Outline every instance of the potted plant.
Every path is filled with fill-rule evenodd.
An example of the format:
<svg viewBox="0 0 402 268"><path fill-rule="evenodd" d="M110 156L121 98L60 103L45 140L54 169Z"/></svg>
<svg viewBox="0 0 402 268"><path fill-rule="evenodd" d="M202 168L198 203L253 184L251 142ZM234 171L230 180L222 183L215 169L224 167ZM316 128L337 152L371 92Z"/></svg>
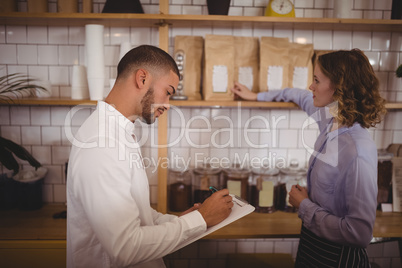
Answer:
<svg viewBox="0 0 402 268"><path fill-rule="evenodd" d="M231 0L207 0L207 6L209 15L228 15L230 4Z"/></svg>
<svg viewBox="0 0 402 268"><path fill-rule="evenodd" d="M39 209L42 205L42 187L43 179L47 172L47 169L42 167L40 163L23 147L10 140L0 137L0 163L7 169L12 170L12 173L4 173L0 175L0 209L8 209L18 207L23 210ZM26 160L36 170L20 170L20 166L14 156L14 155L22 160Z"/></svg>
<svg viewBox="0 0 402 268"><path fill-rule="evenodd" d="M10 173L4 173L0 175L0 208L5 209L11 208L18 206L19 208L27 210L40 208L42 205L42 187L43 177L46 175L47 171L25 148L10 140L0 136L0 162L4 168L13 171ZM29 78L27 75L16 73L0 77L0 99L4 99L11 100L15 97L21 97L25 95L31 96L35 95L37 89L47 91L41 86L36 85L31 83L36 79ZM22 160L26 160L36 170L20 170L20 165L14 156Z"/></svg>
<svg viewBox="0 0 402 268"><path fill-rule="evenodd" d="M31 97L36 95L37 90L42 91L47 91L47 89L42 86L33 83L38 80L32 78L27 75L19 73L12 73L14 74L5 75L0 77L0 99L6 99L11 100L15 98L27 96Z"/></svg>
<svg viewBox="0 0 402 268"><path fill-rule="evenodd" d="M402 64L400 65L399 66L396 70L396 76L400 78L402 77Z"/></svg>

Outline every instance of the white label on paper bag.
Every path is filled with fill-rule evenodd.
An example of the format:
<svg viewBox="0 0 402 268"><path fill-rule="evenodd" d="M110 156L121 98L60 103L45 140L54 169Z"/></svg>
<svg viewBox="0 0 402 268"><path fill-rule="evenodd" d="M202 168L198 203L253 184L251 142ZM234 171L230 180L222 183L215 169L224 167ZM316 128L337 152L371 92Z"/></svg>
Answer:
<svg viewBox="0 0 402 268"><path fill-rule="evenodd" d="M273 197L274 189L273 182L271 181L266 181L262 182L262 189L259 193L259 206L262 207L269 207L273 206Z"/></svg>
<svg viewBox="0 0 402 268"><path fill-rule="evenodd" d="M219 93L223 93L227 92L228 82L228 71L227 66L221 65L214 65L213 67L213 71L212 82L213 92Z"/></svg>
<svg viewBox="0 0 402 268"><path fill-rule="evenodd" d="M253 87L253 68L251 67L239 67L238 81L239 83L244 85L249 89L251 90Z"/></svg>
<svg viewBox="0 0 402 268"><path fill-rule="evenodd" d="M236 195L240 197L241 197L241 181L235 180L228 180L227 183L227 187L229 191L230 194Z"/></svg>
<svg viewBox="0 0 402 268"><path fill-rule="evenodd" d="M307 89L308 85L307 86L308 80L308 68L306 67L294 67L293 76L293 87L296 88Z"/></svg>
<svg viewBox="0 0 402 268"><path fill-rule="evenodd" d="M282 89L283 77L283 66L269 66L268 69L267 78L267 82L268 90Z"/></svg>

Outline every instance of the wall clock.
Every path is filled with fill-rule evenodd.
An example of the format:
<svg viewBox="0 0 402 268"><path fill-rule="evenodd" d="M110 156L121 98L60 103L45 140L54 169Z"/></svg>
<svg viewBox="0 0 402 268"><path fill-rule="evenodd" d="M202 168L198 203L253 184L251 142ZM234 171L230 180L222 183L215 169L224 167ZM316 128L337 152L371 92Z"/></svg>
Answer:
<svg viewBox="0 0 402 268"><path fill-rule="evenodd" d="M294 6L289 0L271 0L267 6L265 14L265 16L288 17L295 17L295 13Z"/></svg>

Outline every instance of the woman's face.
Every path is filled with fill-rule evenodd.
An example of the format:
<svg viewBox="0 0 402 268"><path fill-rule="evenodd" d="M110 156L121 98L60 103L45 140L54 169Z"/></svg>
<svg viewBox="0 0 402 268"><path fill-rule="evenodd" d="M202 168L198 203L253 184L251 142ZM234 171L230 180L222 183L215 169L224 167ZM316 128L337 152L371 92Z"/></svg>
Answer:
<svg viewBox="0 0 402 268"><path fill-rule="evenodd" d="M335 91L331 82L329 78L323 74L318 64L317 64L314 69L314 77L313 82L310 86L309 89L312 91L313 95L314 106L319 107L323 107L333 102L333 95Z"/></svg>

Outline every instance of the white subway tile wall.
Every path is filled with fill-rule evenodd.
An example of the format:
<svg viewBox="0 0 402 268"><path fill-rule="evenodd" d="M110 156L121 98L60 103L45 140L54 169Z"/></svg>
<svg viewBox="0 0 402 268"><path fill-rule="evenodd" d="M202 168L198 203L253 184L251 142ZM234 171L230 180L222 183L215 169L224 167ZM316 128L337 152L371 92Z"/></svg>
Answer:
<svg viewBox="0 0 402 268"><path fill-rule="evenodd" d="M172 159L185 159L193 167L200 164L206 159L213 159L232 161L260 159L271 165L291 159L296 159L305 167L310 156L305 148L312 147L318 132L316 125L312 123L302 130L303 123L308 119L304 113L295 109L203 108L189 108L171 107L168 132L170 164L184 165ZM85 28L73 26L0 26L0 75L18 72L25 73L43 80L50 80L52 85L52 95L56 97L70 97L72 69L75 64L85 64ZM66 116L72 107L0 106L0 135L21 144L37 158L49 171L45 179L43 198L45 202L66 202L65 164L68 160L71 144L67 137L74 133L95 108L82 106L72 118L70 127L64 126ZM401 33L318 30L296 30L250 25L237 28L207 25L170 28L169 53L173 52L174 37L178 35L203 36L213 34L260 37L265 36L288 37L291 42L313 43L315 49L326 50L361 48L370 60L380 80L382 95L391 101L402 102L402 80L395 77L394 70L402 63L402 37ZM202 240L168 256L166 260L169 267L222 267L225 263L225 253L288 253L296 258L298 239L237 239L232 240ZM134 47L143 44L158 45L159 37L157 27L105 27L104 35L106 63L105 86L109 86L109 78L115 78L121 42L130 42ZM152 204L157 203L157 124L152 126L136 123L136 136L143 145L142 149L149 178ZM402 143L402 111L389 111L383 123L370 131L378 147L383 149L391 143ZM392 1L354 0L354 18L389 19ZM334 0L293 0L297 17L332 17ZM369 257L382 267L400 267L399 254L396 242L369 245ZM230 5L229 16L262 16L269 0L233 0ZM208 14L206 0L170 0L169 10L170 14ZM145 13L159 14L159 0L141 0ZM93 0L94 13L102 12L105 0ZM57 12L57 0L49 0L49 12ZM19 11L27 11L27 0L18 0ZM82 8L82 0L79 0L79 12ZM25 163L21 162L26 169L31 168ZM5 171L5 167L0 167L0 171Z"/></svg>

